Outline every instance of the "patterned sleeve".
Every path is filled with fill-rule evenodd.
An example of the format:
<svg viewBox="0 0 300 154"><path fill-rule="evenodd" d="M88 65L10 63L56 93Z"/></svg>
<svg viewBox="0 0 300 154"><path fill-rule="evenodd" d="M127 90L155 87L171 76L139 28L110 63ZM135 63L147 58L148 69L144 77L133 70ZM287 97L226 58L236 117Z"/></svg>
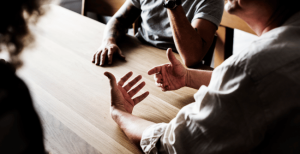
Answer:
<svg viewBox="0 0 300 154"><path fill-rule="evenodd" d="M224 9L224 0L205 0L201 3L198 3L197 7L196 8L194 17L192 20L192 21L196 19L201 19L199 18L205 19L213 23L218 27L220 24L222 17Z"/></svg>
<svg viewBox="0 0 300 154"><path fill-rule="evenodd" d="M259 143L260 143L263 138L265 127L264 115L263 108L257 95L255 92L255 86L249 76L240 69L232 69L228 70L223 68L218 67L214 72L212 78L213 82L208 87L202 86L194 96L196 102L188 105L181 109L175 118L169 124L157 124L146 129L143 133L141 144L142 148L146 154L151 153L186 153L190 154L197 153L208 153L212 154L219 153L243 153L248 152Z"/></svg>

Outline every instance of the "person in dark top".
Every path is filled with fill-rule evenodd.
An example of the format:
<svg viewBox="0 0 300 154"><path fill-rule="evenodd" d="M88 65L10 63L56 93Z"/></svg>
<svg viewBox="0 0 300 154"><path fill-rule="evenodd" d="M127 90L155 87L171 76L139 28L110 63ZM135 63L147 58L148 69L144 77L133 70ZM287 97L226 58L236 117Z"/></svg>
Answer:
<svg viewBox="0 0 300 154"><path fill-rule="evenodd" d="M19 55L26 46L33 42L33 38L28 28L28 24L36 22L39 17L44 14L45 9L40 6L46 1L34 0L2 0L0 3L0 52L6 52L9 56L8 62L0 58L0 154L46 154L43 139L43 132L40 120L34 108L29 91L26 85L15 73L17 68L21 67L22 63L19 57Z"/></svg>
<svg viewBox="0 0 300 154"><path fill-rule="evenodd" d="M19 78L16 75L12 65L5 62L2 59L0 62L0 68L1 72L0 79L0 140L0 153L7 154L13 154L26 153L30 154L41 153L45 153L43 141L43 134L42 130L41 123L36 112L35 112L29 92L24 82Z"/></svg>

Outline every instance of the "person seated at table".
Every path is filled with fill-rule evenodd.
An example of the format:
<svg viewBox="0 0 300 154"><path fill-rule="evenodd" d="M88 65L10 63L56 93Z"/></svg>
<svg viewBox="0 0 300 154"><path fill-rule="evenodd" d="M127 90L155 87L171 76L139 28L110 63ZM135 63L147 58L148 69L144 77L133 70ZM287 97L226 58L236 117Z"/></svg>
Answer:
<svg viewBox="0 0 300 154"><path fill-rule="evenodd" d="M158 48L164 49L171 48L179 53L184 63L187 67L191 67L200 63L209 49L213 41L215 33L221 21L222 15L223 14L224 0L161 0L157 1L151 0L126 0L126 1L116 14L113 16L107 24L104 32L102 44L93 56L92 61L94 64L103 66L105 63L112 64L114 53L121 57L125 58L117 44L122 41L122 38L126 33L128 29L138 17L141 17L141 25L138 30L136 37L143 42L146 42Z"/></svg>
<svg viewBox="0 0 300 154"><path fill-rule="evenodd" d="M37 20L45 11L41 6L45 1L35 0L18 1L2 0L0 2L0 52L5 52L9 55L10 63L0 58L0 154L45 154L45 149L43 139L43 133L41 123L33 105L28 88L20 78L16 76L15 70L21 66L22 62L19 56L23 49L33 41L33 37L30 33L27 24Z"/></svg>
<svg viewBox="0 0 300 154"><path fill-rule="evenodd" d="M131 90L132 85L136 83L137 78L123 86L124 83L132 73L129 73L118 82L110 72L104 73L110 80L112 97L111 108L111 116L132 142L139 146L146 153L203 153L208 154L223 153L227 154L244 153L264 153L289 154L300 153L300 59L300 9L297 1L289 0L230 0L225 6L226 11L237 16L246 21L259 37L246 49L232 56L213 71L186 69L175 57L169 48L166 53L171 64L166 64L152 68L148 73L150 75L155 74L155 83L164 91L175 90L185 86L197 89L200 88L194 96L195 102L185 106L179 112L175 118L168 123L154 123L132 115L133 107L149 94L149 91L136 98L132 99L133 95L142 88L143 84Z"/></svg>

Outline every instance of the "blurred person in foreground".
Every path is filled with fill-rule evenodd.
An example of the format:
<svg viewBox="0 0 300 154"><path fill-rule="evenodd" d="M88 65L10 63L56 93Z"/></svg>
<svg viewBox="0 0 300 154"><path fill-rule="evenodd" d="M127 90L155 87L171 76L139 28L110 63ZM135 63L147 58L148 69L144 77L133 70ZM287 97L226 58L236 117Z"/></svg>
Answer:
<svg viewBox="0 0 300 154"><path fill-rule="evenodd" d="M46 11L40 7L46 1L34 0L0 0L0 52L8 52L10 60L8 62L0 58L0 154L45 154L45 150L43 140L43 133L40 120L33 106L32 100L27 87L23 81L15 75L15 70L21 66L22 62L19 56L23 49L32 43L34 39L28 28L28 24L36 22L39 17Z"/></svg>
<svg viewBox="0 0 300 154"><path fill-rule="evenodd" d="M154 76L156 85L164 91L175 90L185 86L200 90L194 95L195 102L185 106L179 112L175 118L168 123L154 123L132 115L133 107L149 94L149 91L132 100L132 96L143 87L143 83L132 90L129 89L141 78L136 79L122 86L132 73L128 73L117 83L113 75L108 72L104 73L110 80L112 89L111 116L131 141L141 148L146 153L202 153L206 154L265 153L288 154L300 153L300 50L300 8L295 0L229 0L225 7L226 11L239 17L245 21L259 37L246 49L232 56L213 71L207 71L187 69L177 60L169 48L166 55L171 63L155 67L147 73Z"/></svg>
<svg viewBox="0 0 300 154"><path fill-rule="evenodd" d="M129 27L140 17L141 21L136 37L142 42L146 43L161 49L171 48L179 53L184 63L187 67L192 67L201 63L204 57L212 44L216 30L217 30L222 18L224 4L224 0L126 0L126 1L110 20L107 24L104 32L102 44L93 56L92 62L98 65L104 66L105 63L112 64L114 54L124 58L125 57L118 46L118 44L122 41Z"/></svg>

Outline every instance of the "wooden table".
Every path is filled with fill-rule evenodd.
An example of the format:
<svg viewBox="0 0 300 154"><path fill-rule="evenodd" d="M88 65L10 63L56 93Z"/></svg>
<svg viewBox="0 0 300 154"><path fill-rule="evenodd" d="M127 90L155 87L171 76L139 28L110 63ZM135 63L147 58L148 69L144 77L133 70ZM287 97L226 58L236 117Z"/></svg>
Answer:
<svg viewBox="0 0 300 154"><path fill-rule="evenodd" d="M23 57L25 65L18 71L18 75L26 82L30 90L37 110L41 118L44 130L45 142L47 150L53 154L92 154L97 153L110 154L133 153L141 153L141 151L131 143L117 125L111 118L109 111L110 107L110 88L108 80L103 74L106 71L111 71L118 79L129 71L133 71L134 76L141 74L146 85L141 92L150 91L150 95L143 101L135 107L133 114L139 117L155 122L169 122L183 106L194 101L193 96L196 90L188 88L183 88L179 90L170 92L163 92L155 86L153 76L148 76L147 71L151 68L157 65L168 62L164 51L153 47L141 44L135 37L128 36L120 46L123 52L126 57L126 61L116 59L112 65L103 67L97 66L91 63L92 56L101 43L102 35L105 25L91 19L82 16L55 5L50 5L46 15L42 17L37 25L31 28L35 36L36 42L34 46L25 50Z"/></svg>

